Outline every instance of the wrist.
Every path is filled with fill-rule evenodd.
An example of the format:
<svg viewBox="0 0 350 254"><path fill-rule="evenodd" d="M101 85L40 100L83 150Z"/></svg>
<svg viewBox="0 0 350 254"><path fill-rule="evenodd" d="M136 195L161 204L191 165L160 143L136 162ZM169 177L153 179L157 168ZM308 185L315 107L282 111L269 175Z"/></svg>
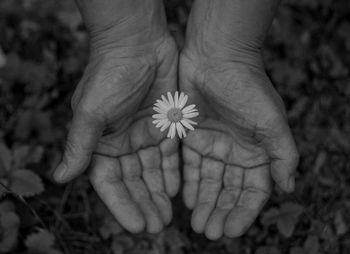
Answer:
<svg viewBox="0 0 350 254"><path fill-rule="evenodd" d="M201 0L194 3L188 23L185 48L193 52L198 51L198 54L206 57L224 59L231 61L245 62L256 65L261 59L261 47L274 15L276 9L278 5L279 0L248 0L244 1L238 0L223 0L219 1L211 0Z"/></svg>
<svg viewBox="0 0 350 254"><path fill-rule="evenodd" d="M105 48L112 47L115 49L120 47L123 48L140 47L148 44L150 45L159 40L167 34L167 28L164 7L161 0L115 0L111 1L107 0L76 0L83 18L84 23L90 36L90 42L92 49L97 48Z"/></svg>

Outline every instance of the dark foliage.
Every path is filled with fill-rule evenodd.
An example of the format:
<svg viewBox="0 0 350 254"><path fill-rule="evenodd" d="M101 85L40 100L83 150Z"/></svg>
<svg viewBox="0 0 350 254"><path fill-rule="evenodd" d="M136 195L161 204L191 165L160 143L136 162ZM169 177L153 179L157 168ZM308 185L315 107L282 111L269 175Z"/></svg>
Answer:
<svg viewBox="0 0 350 254"><path fill-rule="evenodd" d="M172 224L158 235L142 234L132 235L125 232L113 218L96 195L85 177L63 186L54 184L49 175L60 160L65 135L71 114L69 100L86 64L88 54L87 37L73 1L33 0L1 0L0 6L0 190L2 197L0 204L0 253L40 253L44 254L75 253L114 253L196 253L315 254L319 253L346 254L350 252L350 158L350 1L314 0L285 1L280 8L266 42L264 56L268 73L283 97L287 106L289 119L301 154L301 162L297 172L296 193L287 195L276 189L261 215L244 236L237 239L224 238L217 241L209 241L204 236L196 234L190 229L190 212L184 207L180 195L174 199L174 218ZM170 29L181 48L183 44L185 28L192 1L168 0L166 6Z"/></svg>

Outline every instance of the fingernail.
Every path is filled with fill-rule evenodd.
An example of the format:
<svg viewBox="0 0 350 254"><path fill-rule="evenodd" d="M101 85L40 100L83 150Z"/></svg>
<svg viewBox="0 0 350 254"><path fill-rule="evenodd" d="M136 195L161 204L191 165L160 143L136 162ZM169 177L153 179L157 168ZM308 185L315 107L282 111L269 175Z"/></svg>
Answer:
<svg viewBox="0 0 350 254"><path fill-rule="evenodd" d="M64 178L65 173L66 175L66 171L67 171L65 166L61 165L56 169L56 170L54 174L54 179L57 181L62 181Z"/></svg>
<svg viewBox="0 0 350 254"><path fill-rule="evenodd" d="M295 180L293 176L292 175L289 179L288 186L288 188L290 192L294 191L295 187Z"/></svg>

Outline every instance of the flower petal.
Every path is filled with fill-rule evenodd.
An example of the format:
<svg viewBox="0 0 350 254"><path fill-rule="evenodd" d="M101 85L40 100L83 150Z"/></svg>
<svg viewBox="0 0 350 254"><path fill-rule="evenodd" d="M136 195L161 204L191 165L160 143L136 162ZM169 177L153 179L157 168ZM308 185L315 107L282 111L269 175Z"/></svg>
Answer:
<svg viewBox="0 0 350 254"><path fill-rule="evenodd" d="M179 96L178 107L179 109L179 106L183 100L183 99L185 95L182 91Z"/></svg>
<svg viewBox="0 0 350 254"><path fill-rule="evenodd" d="M198 112L194 112L192 113L184 114L183 117L186 118L193 118L199 115L199 113Z"/></svg>
<svg viewBox="0 0 350 254"><path fill-rule="evenodd" d="M185 105L188 99L188 96L186 95L184 95L184 97L179 103L179 108L182 109Z"/></svg>
<svg viewBox="0 0 350 254"><path fill-rule="evenodd" d="M170 127L167 134L167 138L170 138L171 136L171 129L172 131L171 125Z"/></svg>
<svg viewBox="0 0 350 254"><path fill-rule="evenodd" d="M186 120L188 119L183 119L182 121L181 119L181 124L184 124L182 125L189 129L193 131L194 129L194 127Z"/></svg>
<svg viewBox="0 0 350 254"><path fill-rule="evenodd" d="M169 126L169 130L167 136L169 138L171 138L173 130L175 129L175 123L171 123L170 128Z"/></svg>
<svg viewBox="0 0 350 254"><path fill-rule="evenodd" d="M171 108L171 105L170 104L164 95L161 95L162 101L162 102L166 104L167 108Z"/></svg>
<svg viewBox="0 0 350 254"><path fill-rule="evenodd" d="M164 126L164 123L165 125L167 121L168 123L168 119L163 119L157 123L156 128L158 128L162 126Z"/></svg>
<svg viewBox="0 0 350 254"><path fill-rule="evenodd" d="M181 92L179 96L179 104L183 99L185 94L182 92Z"/></svg>
<svg viewBox="0 0 350 254"><path fill-rule="evenodd" d="M151 116L153 117L151 118L158 119L163 119L167 118L166 114L155 114Z"/></svg>
<svg viewBox="0 0 350 254"><path fill-rule="evenodd" d="M157 119L152 121L153 124L157 124L164 119Z"/></svg>
<svg viewBox="0 0 350 254"><path fill-rule="evenodd" d="M168 100L171 106L171 107L175 107L174 100L172 94L169 92L167 92Z"/></svg>
<svg viewBox="0 0 350 254"><path fill-rule="evenodd" d="M177 122L176 125L177 131L180 138L185 137L186 137L186 132L184 128L180 122Z"/></svg>
<svg viewBox="0 0 350 254"><path fill-rule="evenodd" d="M195 104L190 104L192 105L186 106L186 107L182 109L182 113L185 114L190 112L188 111L192 111L193 109L196 110L198 109L195 109L196 104L195 106Z"/></svg>
<svg viewBox="0 0 350 254"><path fill-rule="evenodd" d="M174 97L174 106L177 107L178 107L179 101L179 96L178 91L176 91Z"/></svg>
<svg viewBox="0 0 350 254"><path fill-rule="evenodd" d="M195 122L187 118L183 118L185 119L181 119L192 125L197 125L197 122Z"/></svg>
<svg viewBox="0 0 350 254"><path fill-rule="evenodd" d="M167 119L166 123L161 127L160 131L162 132L168 128L171 124L171 122Z"/></svg>
<svg viewBox="0 0 350 254"><path fill-rule="evenodd" d="M165 111L167 111L171 108L169 106L162 101L161 100L157 100L157 103L154 105L157 106L161 109Z"/></svg>
<svg viewBox="0 0 350 254"><path fill-rule="evenodd" d="M181 124L178 122L176 122L176 130L178 135L181 140L182 137L182 133L180 127Z"/></svg>
<svg viewBox="0 0 350 254"><path fill-rule="evenodd" d="M170 127L170 132L171 130L170 136L171 134L170 138L173 139L175 137L176 131L176 127L175 123L172 123Z"/></svg>
<svg viewBox="0 0 350 254"><path fill-rule="evenodd" d="M185 128L182 126L183 137L186 137L187 136Z"/></svg>
<svg viewBox="0 0 350 254"><path fill-rule="evenodd" d="M198 111L197 109L193 109L189 111L188 111L185 113L182 114L187 114L195 112L199 112Z"/></svg>
<svg viewBox="0 0 350 254"><path fill-rule="evenodd" d="M153 110L161 114L166 114L166 111L158 107L153 107Z"/></svg>

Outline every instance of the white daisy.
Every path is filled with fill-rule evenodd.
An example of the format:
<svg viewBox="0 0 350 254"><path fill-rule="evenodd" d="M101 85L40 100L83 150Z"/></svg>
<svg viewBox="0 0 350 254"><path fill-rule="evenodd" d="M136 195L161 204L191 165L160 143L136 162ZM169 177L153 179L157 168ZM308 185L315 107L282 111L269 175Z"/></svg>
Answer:
<svg viewBox="0 0 350 254"><path fill-rule="evenodd" d="M157 113L151 116L155 119L152 123L156 125L162 132L168 128L170 128L168 132L167 137L173 139L177 133L179 138L186 137L186 131L184 127L190 130L194 130L192 125L196 125L197 123L189 119L195 117L199 115L198 111L195 107L195 103L185 107L185 105L189 97L182 92L181 91L180 96L178 91L176 91L174 97L173 97L169 91L167 94L167 99L163 94L161 97L162 100L157 100L153 108Z"/></svg>

